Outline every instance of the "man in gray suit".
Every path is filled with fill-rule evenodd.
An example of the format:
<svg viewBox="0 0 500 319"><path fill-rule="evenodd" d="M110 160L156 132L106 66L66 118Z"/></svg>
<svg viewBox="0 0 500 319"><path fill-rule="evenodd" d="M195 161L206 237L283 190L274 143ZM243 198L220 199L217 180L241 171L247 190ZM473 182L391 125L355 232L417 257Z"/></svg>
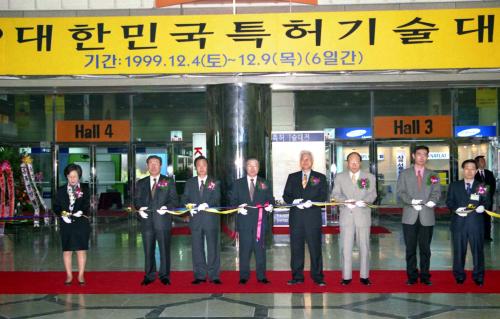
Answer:
<svg viewBox="0 0 500 319"><path fill-rule="evenodd" d="M209 207L219 207L221 195L219 182L207 174L208 166L208 162L205 157L199 156L194 161L198 176L187 180L182 198L183 205L197 206L190 210L191 215L189 226L191 230L192 238L192 258L194 277L192 284L199 284L205 282L207 276L212 283L217 284L221 284L219 275L220 271L220 215L205 211ZM207 257L205 254L205 242L207 247Z"/></svg>
<svg viewBox="0 0 500 319"><path fill-rule="evenodd" d="M420 282L426 285L432 285L429 272L431 252L430 248L435 220L435 215L434 208L439 200L441 194L440 183L438 175L425 167L428 158L429 150L428 146L417 146L412 153L412 157L415 165L402 171L399 176L397 186L397 194L399 199L403 204L403 214L402 218L403 232L406 248L407 277L408 275L407 285L413 285L417 283L417 280L420 276ZM417 243L419 247L420 263L420 275L417 267L417 259L416 255Z"/></svg>
<svg viewBox="0 0 500 319"><path fill-rule="evenodd" d="M342 267L342 279L341 284L346 285L350 284L352 280L352 251L355 237L356 243L360 251L360 282L364 285L370 285L369 274L370 244L371 209L366 205L373 203L377 196L375 175L360 171L362 158L360 154L356 152L352 152L347 157L348 171L340 173L336 176L332 196L336 201L349 203L340 207L340 236Z"/></svg>

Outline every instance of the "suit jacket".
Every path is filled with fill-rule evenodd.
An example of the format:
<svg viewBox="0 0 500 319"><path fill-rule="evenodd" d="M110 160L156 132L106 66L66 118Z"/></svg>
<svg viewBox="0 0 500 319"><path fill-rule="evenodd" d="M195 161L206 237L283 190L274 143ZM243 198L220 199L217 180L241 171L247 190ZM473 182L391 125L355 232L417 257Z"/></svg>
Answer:
<svg viewBox="0 0 500 319"><path fill-rule="evenodd" d="M181 201L182 206L191 203L198 205L206 202L211 207L219 207L221 197L220 182L208 175L204 187L203 194L200 194L198 179L198 177L193 177L187 180L185 186ZM220 219L219 215L205 211L201 211L190 218L190 226L194 229L198 228L202 225L210 225L215 227L219 225Z"/></svg>
<svg viewBox="0 0 500 319"><path fill-rule="evenodd" d="M146 211L149 215L147 219L140 218L144 229L151 228L163 230L166 229L170 229L172 219L170 214L166 213L162 216L156 211L165 205L170 210L174 210L178 205L178 197L176 191L175 182L161 174L158 180L158 184L167 183L167 186L163 187L158 187L153 198L151 194L150 176L140 179L136 184L136 195L134 200L134 204L137 210L141 207L149 207Z"/></svg>
<svg viewBox="0 0 500 319"><path fill-rule="evenodd" d="M482 205L486 207L491 204L489 194L480 195L479 196L478 189L480 185L484 185L485 184L474 181L472 185L472 194L478 194L480 199L478 200L471 199L471 195L467 195L464 179L453 182L449 186L446 203L452 214L451 223L451 229L456 230L461 229L465 224L469 224L471 223L479 229L477 230L484 229L483 220L485 213L470 213L465 217L458 216L455 212L458 207L466 207L470 204L477 206L475 207Z"/></svg>
<svg viewBox="0 0 500 319"><path fill-rule="evenodd" d="M69 212L69 208L70 204L69 196L67 192L67 183L57 189L55 201L53 206L53 210L56 215L60 217L63 210L64 211ZM82 197L76 199L74 204L73 213L80 211L82 211L83 215L89 217L90 213L90 194L89 185L85 183L80 183L80 187L83 195ZM72 223L88 223L88 218L78 218L72 217Z"/></svg>
<svg viewBox="0 0 500 319"><path fill-rule="evenodd" d="M350 176L349 171L345 171L336 176L332 193L333 198L338 201L344 201L349 199L360 200L370 204L374 202L377 196L375 175L361 171L356 185L352 183ZM339 221L341 226L346 226L369 227L371 224L371 209L367 207L350 209L346 206L342 205L340 208L340 214ZM360 188L359 184L362 178L368 180L367 188Z"/></svg>
<svg viewBox="0 0 500 319"><path fill-rule="evenodd" d="M485 174L484 180L481 176L479 170L477 172L474 179L480 183L483 183L489 186L490 188L488 193L490 197L491 202L492 200L496 190L496 179L492 171L485 169L484 170L484 176Z"/></svg>
<svg viewBox="0 0 500 319"><path fill-rule="evenodd" d="M292 204L294 199L303 199L303 202L310 200L313 202L324 202L328 201L328 187L325 175L315 171L311 170L306 188L302 188L302 170L289 175L285 187L283 197L284 201L289 204ZM295 206L290 209L290 215L289 222L291 227L296 219L295 214L309 214L313 226L320 227L322 223L321 214L322 207L313 206L310 208L301 210Z"/></svg>
<svg viewBox="0 0 500 319"><path fill-rule="evenodd" d="M414 166L411 167L402 171L399 176L397 184L397 193L398 199L403 203L403 209L402 224L415 224L418 216L423 226L433 226L435 223L435 217L434 208L430 208L424 205L427 201L432 201L437 204L441 195L441 192L439 178L437 183L430 183L431 176L439 177L434 171L425 168L424 171L421 191L418 190L417 178L415 171ZM412 199L418 199L422 200L422 211L416 211L411 204Z"/></svg>
<svg viewBox="0 0 500 319"><path fill-rule="evenodd" d="M258 176L256 182L253 202L250 198L249 184L246 176L239 179L234 182L229 198L232 206L238 206L245 203L251 206L264 205L267 203L274 205L275 201L273 195L272 189L268 181ZM258 209L254 208L247 208L247 215L238 214L236 218L236 226L238 232L248 230L256 230L258 221ZM267 216L262 221L264 226L267 225Z"/></svg>

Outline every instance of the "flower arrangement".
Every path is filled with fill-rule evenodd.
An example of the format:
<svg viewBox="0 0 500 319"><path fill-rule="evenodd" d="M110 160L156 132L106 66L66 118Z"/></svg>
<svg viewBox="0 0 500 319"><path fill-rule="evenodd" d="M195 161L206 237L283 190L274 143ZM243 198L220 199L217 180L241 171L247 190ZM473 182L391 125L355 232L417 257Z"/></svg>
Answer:
<svg viewBox="0 0 500 319"><path fill-rule="evenodd" d="M357 182L359 188L361 189L365 189L365 190L369 188L370 184L370 182L368 178L359 178Z"/></svg>
<svg viewBox="0 0 500 319"><path fill-rule="evenodd" d="M258 186L261 190L265 190L269 188L268 187L266 183L264 182L260 182L257 184Z"/></svg>

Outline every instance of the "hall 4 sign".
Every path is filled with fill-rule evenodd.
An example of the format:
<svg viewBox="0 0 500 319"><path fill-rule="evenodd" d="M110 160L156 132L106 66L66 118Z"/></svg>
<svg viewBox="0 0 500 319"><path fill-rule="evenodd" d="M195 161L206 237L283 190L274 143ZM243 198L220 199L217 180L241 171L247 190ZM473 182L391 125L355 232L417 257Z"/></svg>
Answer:
<svg viewBox="0 0 500 319"><path fill-rule="evenodd" d="M447 138L452 136L452 116L391 116L389 117L374 117L374 138Z"/></svg>
<svg viewBox="0 0 500 319"><path fill-rule="evenodd" d="M126 120L109 120L87 121L56 121L56 142L130 142L130 121Z"/></svg>

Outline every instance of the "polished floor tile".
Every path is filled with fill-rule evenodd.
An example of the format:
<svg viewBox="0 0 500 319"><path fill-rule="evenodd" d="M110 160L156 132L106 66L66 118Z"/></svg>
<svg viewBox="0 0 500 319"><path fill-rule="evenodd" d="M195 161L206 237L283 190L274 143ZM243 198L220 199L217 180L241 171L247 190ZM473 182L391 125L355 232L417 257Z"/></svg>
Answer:
<svg viewBox="0 0 500 319"><path fill-rule="evenodd" d="M199 294L87 295L83 294L65 295L0 295L0 318L119 318L181 318L190 317L213 318L424 318L495 318L500 312L500 294L285 294L227 294L221 295ZM26 225L7 228L7 234L0 238L0 271L60 271L63 277L62 254L58 231L53 228L43 228L36 232ZM116 271L132 270L139 271L143 269L143 251L140 230L134 219L101 222L92 227L91 243L88 258L87 270ZM386 216L375 219L378 224L389 229L391 233L371 237L371 269L405 269L405 250L399 217ZM449 226L448 220L440 220L435 227L432 245L431 269L451 270L452 259ZM288 235L276 235L268 240L267 268L275 270L289 270L290 251ZM173 270L191 270L191 236L173 236L171 258ZM339 237L334 235L324 235L323 240L324 269L329 270L340 270ZM221 270L238 270L236 242L222 234ZM494 233L495 241L485 244L486 269L500 269L500 230L495 226ZM353 258L354 268L358 267L359 252L355 249ZM472 268L470 251L468 252L466 267ZM306 249L306 269L310 266Z"/></svg>

